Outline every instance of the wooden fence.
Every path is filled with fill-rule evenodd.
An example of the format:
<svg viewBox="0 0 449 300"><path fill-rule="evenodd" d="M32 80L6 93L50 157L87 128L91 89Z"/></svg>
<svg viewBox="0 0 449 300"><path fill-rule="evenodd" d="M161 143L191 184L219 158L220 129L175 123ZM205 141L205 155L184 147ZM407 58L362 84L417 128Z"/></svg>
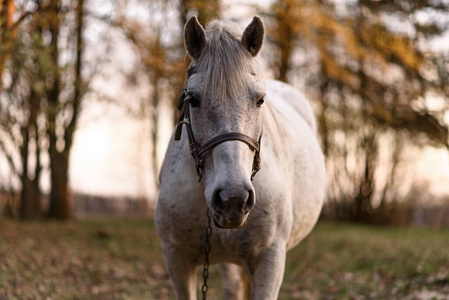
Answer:
<svg viewBox="0 0 449 300"><path fill-rule="evenodd" d="M119 197L113 197L95 196L84 194L74 193L72 200L73 211L75 216L99 216L103 215L108 216L147 216L151 215L154 209L154 201L149 201L145 198ZM20 198L18 194L5 193L0 191L0 216L13 217L17 217L18 214ZM48 208L48 196L43 196L43 207Z"/></svg>
<svg viewBox="0 0 449 300"><path fill-rule="evenodd" d="M449 229L449 205L443 205L441 206L423 207L416 209L414 209L413 214L413 219L411 223L418 226L429 226L433 228L444 229L442 228Z"/></svg>
<svg viewBox="0 0 449 300"><path fill-rule="evenodd" d="M80 194L74 194L73 208L75 216L101 215L124 216L147 216L151 214L153 210L153 207L147 199L143 198L119 197L109 197L95 196Z"/></svg>

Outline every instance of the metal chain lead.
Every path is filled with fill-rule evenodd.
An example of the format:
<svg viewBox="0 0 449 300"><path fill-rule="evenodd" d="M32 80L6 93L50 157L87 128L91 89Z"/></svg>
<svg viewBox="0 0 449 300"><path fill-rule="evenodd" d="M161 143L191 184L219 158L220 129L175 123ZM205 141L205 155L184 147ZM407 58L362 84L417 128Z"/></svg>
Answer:
<svg viewBox="0 0 449 300"><path fill-rule="evenodd" d="M203 284L201 289L202 295L202 300L206 300L206 297L208 289L207 281L209 274L209 254L211 250L210 241L210 236L212 235L211 218L210 212L208 208L207 213L208 223L206 229L206 237L205 256L205 260L203 268Z"/></svg>

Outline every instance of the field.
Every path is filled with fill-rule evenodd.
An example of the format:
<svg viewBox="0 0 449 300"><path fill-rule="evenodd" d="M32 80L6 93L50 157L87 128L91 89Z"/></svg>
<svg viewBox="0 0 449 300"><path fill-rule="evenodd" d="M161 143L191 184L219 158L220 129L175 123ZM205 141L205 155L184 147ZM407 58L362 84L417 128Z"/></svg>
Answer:
<svg viewBox="0 0 449 300"><path fill-rule="evenodd" d="M0 300L25 299L175 299L163 262L159 242L151 219L89 219L65 223L51 222L22 222L0 219ZM422 229L375 227L327 222L321 222L307 239L288 254L285 276L279 299L449 299L449 232ZM213 267L210 281L211 285L208 299L221 299L219 272Z"/></svg>

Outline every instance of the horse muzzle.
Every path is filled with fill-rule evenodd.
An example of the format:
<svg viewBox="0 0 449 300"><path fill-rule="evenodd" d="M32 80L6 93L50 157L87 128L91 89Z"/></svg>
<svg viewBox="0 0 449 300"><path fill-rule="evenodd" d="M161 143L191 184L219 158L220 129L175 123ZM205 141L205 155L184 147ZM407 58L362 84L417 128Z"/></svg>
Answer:
<svg viewBox="0 0 449 300"><path fill-rule="evenodd" d="M213 194L211 201L211 211L216 226L220 228L233 229L241 227L245 225L249 214L255 205L255 196L254 189L234 188L228 188L226 189L217 189Z"/></svg>

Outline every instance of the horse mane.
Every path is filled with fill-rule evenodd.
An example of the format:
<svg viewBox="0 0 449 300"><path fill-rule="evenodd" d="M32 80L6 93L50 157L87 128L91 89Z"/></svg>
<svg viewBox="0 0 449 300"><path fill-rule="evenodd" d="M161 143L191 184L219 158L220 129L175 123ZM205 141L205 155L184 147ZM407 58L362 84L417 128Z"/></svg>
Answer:
<svg viewBox="0 0 449 300"><path fill-rule="evenodd" d="M259 67L256 61L248 51L244 47L241 42L241 31L236 25L228 24L218 20L214 20L207 24L205 29L206 35L206 45L204 50L196 65L197 72L204 74L204 81L205 87L204 89L205 97L212 97L213 100L223 101L227 99L237 100L239 94L246 89L246 85L248 78L247 76L251 74L258 76L260 74Z"/></svg>

